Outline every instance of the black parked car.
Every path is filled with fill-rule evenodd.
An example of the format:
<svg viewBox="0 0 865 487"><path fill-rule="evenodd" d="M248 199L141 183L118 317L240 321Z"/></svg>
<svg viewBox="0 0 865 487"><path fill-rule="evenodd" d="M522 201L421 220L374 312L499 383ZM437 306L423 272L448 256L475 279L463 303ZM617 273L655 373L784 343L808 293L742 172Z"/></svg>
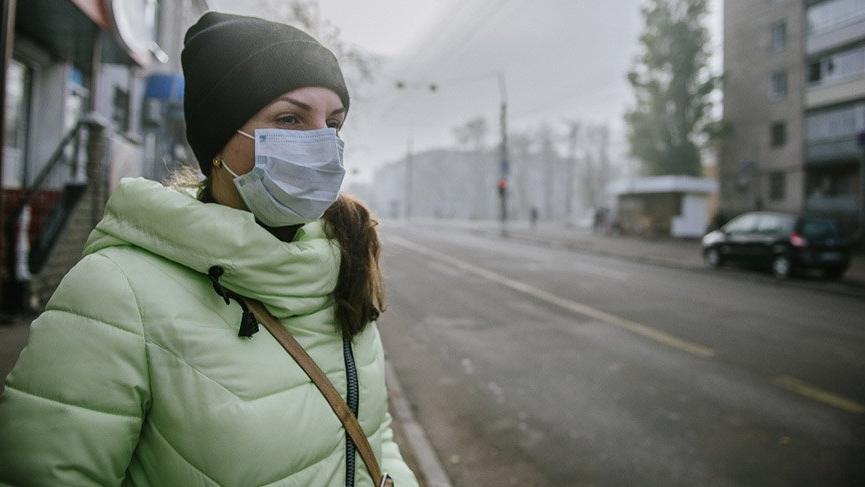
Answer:
<svg viewBox="0 0 865 487"><path fill-rule="evenodd" d="M825 277L833 279L841 278L850 265L851 253L851 241L843 237L839 223L831 218L772 212L750 212L738 216L719 229L704 236L702 242L704 260L709 267L718 267L727 262L769 267L775 276L785 279L797 270L820 269Z"/></svg>

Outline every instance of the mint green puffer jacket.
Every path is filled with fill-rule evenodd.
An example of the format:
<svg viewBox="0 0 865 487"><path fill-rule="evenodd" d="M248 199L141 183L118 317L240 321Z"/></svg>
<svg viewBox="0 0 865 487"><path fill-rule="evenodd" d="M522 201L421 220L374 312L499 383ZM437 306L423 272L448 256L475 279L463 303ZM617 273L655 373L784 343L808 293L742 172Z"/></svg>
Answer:
<svg viewBox="0 0 865 487"><path fill-rule="evenodd" d="M186 194L143 179L125 179L110 198L104 218L90 236L82 259L65 277L42 314L33 322L30 338L0 397L0 483L27 486L135 485L140 486L346 486L346 437L342 426L318 390L265 329L249 338L237 337L242 310L234 300L229 306L217 295L206 271L217 264L226 270L218 282L237 293L262 301L298 340L346 397L347 379L342 340L335 323L332 293L337 281L340 255L336 242L327 238L320 221L303 226L292 243L281 242L256 224L251 213L200 202ZM392 438L384 377L384 355L375 322L351 342L359 383L359 420L384 471L392 473L398 487L418 485ZM354 486L374 485L358 455L354 454Z"/></svg>

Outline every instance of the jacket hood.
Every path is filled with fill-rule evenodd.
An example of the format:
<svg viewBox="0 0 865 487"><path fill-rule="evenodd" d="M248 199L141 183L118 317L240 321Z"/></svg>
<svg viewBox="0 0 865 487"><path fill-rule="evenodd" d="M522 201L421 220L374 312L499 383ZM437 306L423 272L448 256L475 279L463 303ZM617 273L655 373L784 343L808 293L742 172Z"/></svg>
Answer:
<svg viewBox="0 0 865 487"><path fill-rule="evenodd" d="M308 314L329 306L337 282L340 262L340 252L337 242L328 238L321 220L301 226L292 242L282 242L255 222L252 213L218 204L200 202L191 195L142 178L124 178L108 200L104 216L90 235L84 250L85 255L113 246L132 245L199 272L206 277L211 266L221 266L225 272L218 281L227 288L244 296L262 301L277 318Z"/></svg>

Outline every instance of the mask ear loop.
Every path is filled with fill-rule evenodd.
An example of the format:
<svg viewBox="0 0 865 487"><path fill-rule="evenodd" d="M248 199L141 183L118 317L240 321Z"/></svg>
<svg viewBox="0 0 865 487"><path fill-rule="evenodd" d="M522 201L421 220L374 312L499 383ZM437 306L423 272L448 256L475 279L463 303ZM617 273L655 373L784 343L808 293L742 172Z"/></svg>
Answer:
<svg viewBox="0 0 865 487"><path fill-rule="evenodd" d="M228 166L224 159L217 157L212 160L212 162L213 166L217 167L221 167L225 168L234 178L240 177Z"/></svg>
<svg viewBox="0 0 865 487"><path fill-rule="evenodd" d="M219 157L215 157L212 161L213 166L218 167L223 167L235 178L239 177L228 165L225 160ZM236 132L254 141L255 140L253 136L244 132L238 129Z"/></svg>

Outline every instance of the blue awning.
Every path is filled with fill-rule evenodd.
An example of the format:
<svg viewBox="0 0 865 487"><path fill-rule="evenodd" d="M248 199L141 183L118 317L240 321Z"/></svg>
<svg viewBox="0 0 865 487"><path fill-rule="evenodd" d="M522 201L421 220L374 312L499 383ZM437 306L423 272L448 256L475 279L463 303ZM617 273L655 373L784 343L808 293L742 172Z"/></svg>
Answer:
<svg viewBox="0 0 865 487"><path fill-rule="evenodd" d="M184 80L182 75L178 74L154 74L147 77L146 87L144 95L144 99L154 99L166 101L182 102L184 93Z"/></svg>

